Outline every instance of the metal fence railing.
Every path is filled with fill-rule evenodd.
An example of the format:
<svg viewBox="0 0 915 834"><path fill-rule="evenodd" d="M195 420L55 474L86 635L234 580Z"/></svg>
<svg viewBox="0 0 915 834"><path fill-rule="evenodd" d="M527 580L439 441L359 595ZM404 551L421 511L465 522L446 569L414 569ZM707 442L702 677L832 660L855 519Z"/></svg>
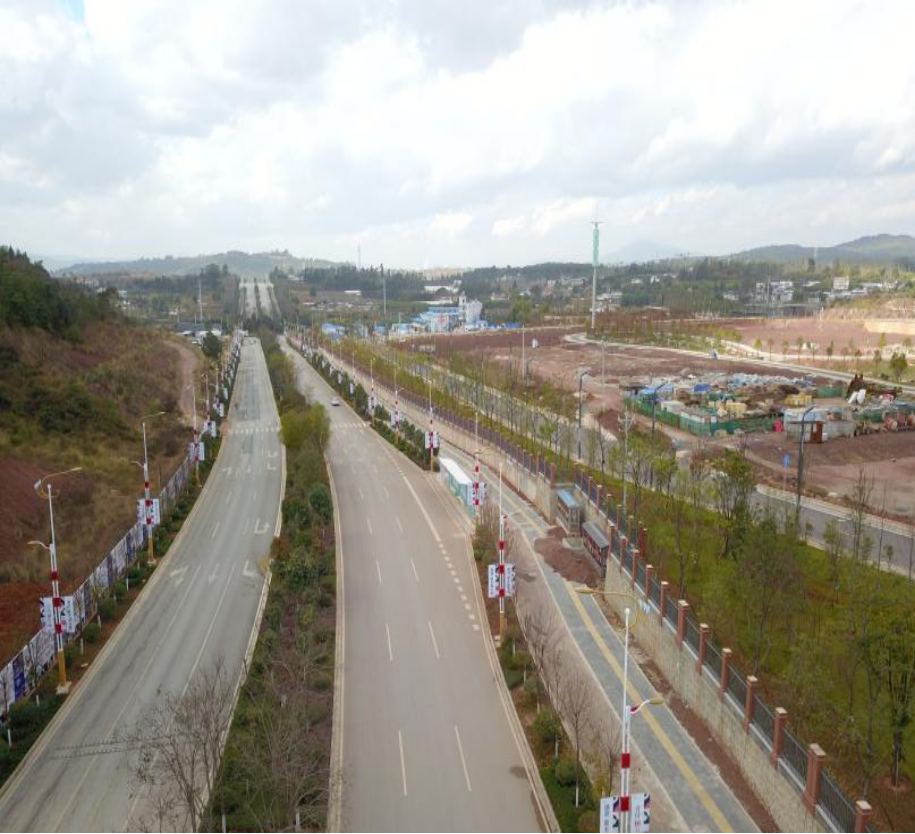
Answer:
<svg viewBox="0 0 915 834"><path fill-rule="evenodd" d="M700 631L695 621L691 618L687 618L686 623L686 641L698 655L700 640Z"/></svg>
<svg viewBox="0 0 915 834"><path fill-rule="evenodd" d="M705 664L712 672L717 679L720 679L722 663L722 657L720 652L710 639L706 644Z"/></svg>
<svg viewBox="0 0 915 834"><path fill-rule="evenodd" d="M673 597L668 596L665 601L665 609L664 616L675 628L678 620L678 606L676 601Z"/></svg>
<svg viewBox="0 0 915 834"><path fill-rule="evenodd" d="M742 713L745 708L746 702L747 689L746 682L742 675L732 666L730 666L728 676L728 693L732 698Z"/></svg>
<svg viewBox="0 0 915 834"><path fill-rule="evenodd" d="M636 583L639 588L644 588L645 582L645 568L643 560L639 560L636 566Z"/></svg>
<svg viewBox="0 0 915 834"><path fill-rule="evenodd" d="M660 583L653 577L652 578L649 585L649 598L656 606L660 606L661 587Z"/></svg>
<svg viewBox="0 0 915 834"><path fill-rule="evenodd" d="M807 751L804 745L791 733L785 728L782 734L781 758L798 777L802 784L806 783L807 769Z"/></svg>
<svg viewBox="0 0 915 834"><path fill-rule="evenodd" d="M773 713L759 695L754 695L754 702L752 719L752 723L771 746L774 735L775 719Z"/></svg>
<svg viewBox="0 0 915 834"><path fill-rule="evenodd" d="M855 808L851 801L838 784L833 776L824 767L820 774L819 804L825 815L829 817L833 827L840 832L853 832L855 828Z"/></svg>

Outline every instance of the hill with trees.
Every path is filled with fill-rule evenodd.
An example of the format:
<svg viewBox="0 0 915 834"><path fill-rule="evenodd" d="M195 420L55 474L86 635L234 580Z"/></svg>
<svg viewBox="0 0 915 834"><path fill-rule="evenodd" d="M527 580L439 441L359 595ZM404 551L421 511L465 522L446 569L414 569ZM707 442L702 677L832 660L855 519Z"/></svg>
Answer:
<svg viewBox="0 0 915 834"><path fill-rule="evenodd" d="M47 563L44 552L26 542L49 539L47 504L36 497L33 483L44 475L78 466L83 470L60 481L55 513L60 569L64 589L78 585L135 520L135 500L142 491L142 473L133 462L143 458L141 419L154 412L166 413L146 421L153 489L166 481L184 455L187 430L178 403L200 354L161 331L128 321L119 311L116 291L97 291L51 278L41 264L13 249L0 246L0 481L4 495L0 505L0 663L39 627L36 597L46 592Z"/></svg>

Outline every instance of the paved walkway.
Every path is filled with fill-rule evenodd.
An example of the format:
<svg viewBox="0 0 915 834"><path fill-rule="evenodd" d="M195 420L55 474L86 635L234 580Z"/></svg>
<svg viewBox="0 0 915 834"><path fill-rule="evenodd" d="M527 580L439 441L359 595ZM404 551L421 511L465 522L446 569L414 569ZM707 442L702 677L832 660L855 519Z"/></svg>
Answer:
<svg viewBox="0 0 915 834"><path fill-rule="evenodd" d="M632 723L632 739L668 792L687 829L691 831L757 831L756 825L731 792L714 765L710 763L667 706L653 706L642 710ZM623 659L624 649L622 637L610 625L594 597L578 594L575 587L537 556L536 561L559 611L576 644L599 683L605 698L604 707L619 715L622 699ZM503 490L503 501L533 554L535 541L546 535L547 525L535 510L521 498L507 490ZM636 664L630 661L627 692L629 703L638 703L658 693ZM450 446L446 453L460 459L464 467L472 467L471 460ZM634 790L639 789L634 778Z"/></svg>

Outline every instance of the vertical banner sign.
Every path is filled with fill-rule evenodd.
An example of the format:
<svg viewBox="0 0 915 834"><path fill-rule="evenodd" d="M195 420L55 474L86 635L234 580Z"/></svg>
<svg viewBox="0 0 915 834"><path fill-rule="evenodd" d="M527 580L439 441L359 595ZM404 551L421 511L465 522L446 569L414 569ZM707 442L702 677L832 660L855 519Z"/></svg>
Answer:
<svg viewBox="0 0 915 834"><path fill-rule="evenodd" d="M615 834L620 831L620 817L619 796L606 796L600 798L599 823L599 830L600 834Z"/></svg>
<svg viewBox="0 0 915 834"><path fill-rule="evenodd" d="M505 579L505 595L508 597L514 597L516 588L515 565L513 563L504 563Z"/></svg>
<svg viewBox="0 0 915 834"><path fill-rule="evenodd" d="M202 463L205 459L205 442L201 439L197 445L198 449L198 460Z"/></svg>
<svg viewBox="0 0 915 834"><path fill-rule="evenodd" d="M498 564L493 563L488 565L488 599L494 599L499 597L499 589Z"/></svg>
<svg viewBox="0 0 915 834"><path fill-rule="evenodd" d="M651 804L650 793L643 792L631 794L631 803L630 826L632 832L647 834L650 830L650 812Z"/></svg>
<svg viewBox="0 0 915 834"><path fill-rule="evenodd" d="M53 601L53 597L43 597L39 599L40 605L40 609L41 629L43 633L53 635L55 632L54 624Z"/></svg>
<svg viewBox="0 0 915 834"><path fill-rule="evenodd" d="M600 834L616 834L620 829L620 798L617 796L602 796L600 799L600 824L599 826Z"/></svg>
<svg viewBox="0 0 915 834"><path fill-rule="evenodd" d="M73 596L68 596L63 598L63 606L61 612L61 620L63 624L64 631L68 634L74 634L78 630L79 620L76 609L75 601Z"/></svg>

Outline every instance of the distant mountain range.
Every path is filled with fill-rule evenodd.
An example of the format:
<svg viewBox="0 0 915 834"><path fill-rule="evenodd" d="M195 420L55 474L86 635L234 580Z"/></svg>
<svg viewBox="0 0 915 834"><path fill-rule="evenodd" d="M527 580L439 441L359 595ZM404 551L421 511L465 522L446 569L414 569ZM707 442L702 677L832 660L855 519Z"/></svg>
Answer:
<svg viewBox="0 0 915 834"><path fill-rule="evenodd" d="M264 277L276 268L289 272L294 272L307 267L334 267L335 262L319 259L297 257L285 251L251 253L236 251L205 255L153 258L144 258L128 261L113 261L78 263L54 271L57 276L77 276L127 274L150 277L195 274L210 264L225 265L230 272L241 277Z"/></svg>
<svg viewBox="0 0 915 834"><path fill-rule="evenodd" d="M837 261L848 263L895 263L904 261L915 262L915 237L904 235L876 234L833 246L815 247L792 244L764 246L736 253L730 257L749 262L769 262L783 264L804 262L814 257L819 265Z"/></svg>

